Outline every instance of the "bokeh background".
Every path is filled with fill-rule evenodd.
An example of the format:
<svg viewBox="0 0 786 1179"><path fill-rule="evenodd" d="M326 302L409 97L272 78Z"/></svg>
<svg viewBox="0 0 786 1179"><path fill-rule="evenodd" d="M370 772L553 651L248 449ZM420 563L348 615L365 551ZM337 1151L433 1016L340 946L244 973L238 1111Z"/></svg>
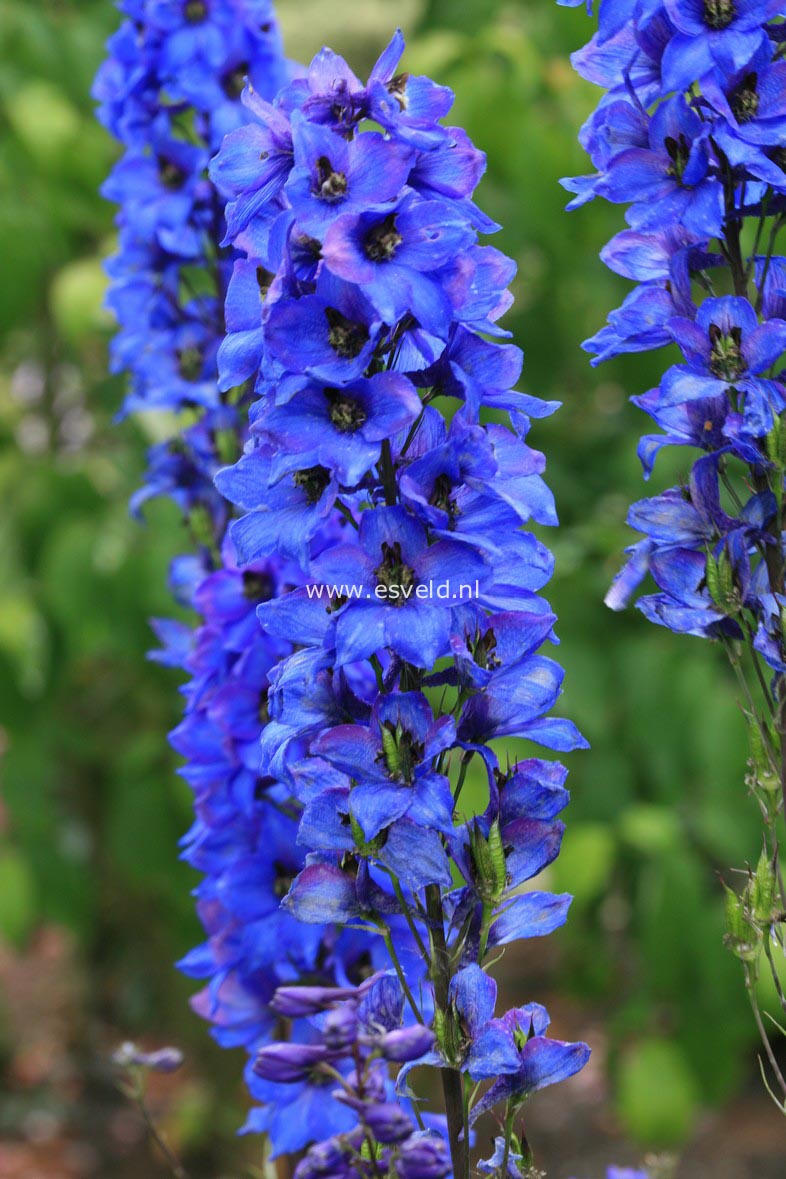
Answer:
<svg viewBox="0 0 786 1179"><path fill-rule="evenodd" d="M163 736L178 720L177 681L148 660L148 617L170 611L165 585L168 559L188 543L173 508L154 503L142 528L128 517L126 501L140 479L144 451L160 422L115 422L123 385L105 375L111 324L102 309L102 260L112 249L112 210L96 194L116 150L92 117L89 84L117 18L109 0L0 0L0 814L0 1174L7 1179L140 1179L165 1173L147 1150L140 1120L119 1094L108 1056L120 1040L177 1044L188 1054L185 1070L153 1088L155 1114L195 1177L250 1176L260 1164L259 1143L234 1138L244 1110L240 1055L219 1050L187 1005L191 984L177 975L172 963L200 938L191 903L192 874L177 860L177 840L189 824L189 797ZM678 1156L681 1176L739 1179L783 1176L784 1125L761 1091L754 1034L738 965L724 948L718 870L758 858L758 818L744 788L745 738L725 663L713 646L654 629L635 612L613 616L600 603L628 538L625 505L645 493L634 448L645 419L626 399L655 383L662 358L626 358L594 371L579 346L620 302L626 285L602 268L597 250L621 225L621 212L598 205L568 216L557 178L587 170L575 134L598 96L572 73L568 57L591 33L585 15L542 0L278 0L290 56L306 60L326 41L366 71L398 22L409 36L408 69L431 74L457 91L455 117L490 156L480 201L506 227L496 242L519 261L515 307L507 322L526 351L526 389L565 402L556 418L536 425L534 443L546 451L563 526L548 538L558 557L552 590L568 673L564 707L589 737L593 751L571 758L572 803L564 849L548 884L576 894L569 927L504 963L508 997L547 999L559 1034L593 1041L593 1065L570 1088L532 1102L531 1136L551 1179L599 1179L604 1161L633 1162L650 1151ZM680 474L679 460L664 460L657 485Z"/></svg>

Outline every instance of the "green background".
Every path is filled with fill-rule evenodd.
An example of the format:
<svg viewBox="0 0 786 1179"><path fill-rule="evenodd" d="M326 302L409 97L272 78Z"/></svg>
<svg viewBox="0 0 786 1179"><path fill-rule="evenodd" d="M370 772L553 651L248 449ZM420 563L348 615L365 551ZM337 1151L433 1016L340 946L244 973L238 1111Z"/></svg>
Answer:
<svg viewBox="0 0 786 1179"><path fill-rule="evenodd" d="M6 1069L10 1097L0 1111L0 1139L16 1140L31 1111L45 1109L68 1136L77 1110L115 1111L111 1073L100 1061L121 1037L181 1044L189 1054L188 1073L161 1097L169 1130L202 1175L235 1156L231 1134L241 1117L240 1056L218 1052L186 1005L191 986L174 972L173 961L199 939L189 893L194 878L177 859L177 839L189 825L189 799L163 735L178 719L176 677L146 660L149 616L167 614L166 568L188 539L172 508L154 504L143 527L129 519L125 501L138 483L155 423L114 422L123 384L105 376L111 325L102 309L102 260L112 249L112 211L96 194L117 150L92 117L88 88L117 17L108 1L0 0L0 725L0 931L0 972L38 961L54 936L58 948L51 985L63 975L74 991L61 1052L76 1065L77 1087L64 1091L46 1070L19 1078L19 997L0 1001L0 1065ZM479 201L505 228L494 242L517 260L516 303L506 322L526 352L525 389L565 403L558 416L534 426L532 441L545 452L563 526L547 537L558 558L552 592L567 673L563 712L578 721L593 749L570 759L572 797L564 851L548 883L577 895L567 930L504 965L512 999L549 996L570 1030L597 1034L594 1085L604 1089L599 1141L617 1135L631 1159L646 1148L679 1148L696 1134L702 1113L739 1095L755 1070L754 1038L738 965L725 950L717 870L758 858L758 823L744 787L745 736L722 654L710 645L651 627L636 611L611 615L601 601L629 537L625 507L646 492L634 449L647 420L626 399L656 383L664 356L626 358L594 371L580 345L621 301L628 286L603 268L597 251L622 224L621 209L599 205L568 215L558 177L588 170L575 134L598 96L572 73L568 55L591 35L584 11L559 9L548 1L501 5L493 0L365 1L280 0L289 56L306 60L327 40L363 73L399 21L409 37L407 69L430 73L458 93L454 115L490 157ZM665 458L652 486L677 477L686 459ZM102 1124L95 1132L100 1169L114 1148Z"/></svg>

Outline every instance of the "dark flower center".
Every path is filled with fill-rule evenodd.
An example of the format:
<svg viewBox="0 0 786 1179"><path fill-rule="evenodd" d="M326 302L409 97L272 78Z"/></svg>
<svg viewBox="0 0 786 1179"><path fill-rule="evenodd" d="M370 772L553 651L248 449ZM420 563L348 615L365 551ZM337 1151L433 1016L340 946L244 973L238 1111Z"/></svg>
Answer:
<svg viewBox="0 0 786 1179"><path fill-rule="evenodd" d="M330 346L337 355L343 359L354 359L359 356L369 339L369 334L365 325L352 322L336 309L328 307L325 312L329 327L328 341Z"/></svg>
<svg viewBox="0 0 786 1179"><path fill-rule="evenodd" d="M755 117L759 109L760 99L757 90L757 76L754 71L745 76L739 86L730 98L730 105L733 113L739 123L746 123Z"/></svg>
<svg viewBox="0 0 786 1179"><path fill-rule="evenodd" d="M407 73L401 73L395 77L389 82L387 87L388 91L397 101L402 111L408 109L408 97L406 93L406 88L410 75Z"/></svg>
<svg viewBox="0 0 786 1179"><path fill-rule="evenodd" d="M320 259L322 246L319 240L305 234L301 234L297 236L296 243L297 247L301 249L316 259Z"/></svg>
<svg viewBox="0 0 786 1179"><path fill-rule="evenodd" d="M260 801L264 799L272 786L276 785L275 780L269 777L263 777L259 776L255 781L253 794L256 801Z"/></svg>
<svg viewBox="0 0 786 1179"><path fill-rule="evenodd" d="M366 256L373 262L384 262L392 259L404 239L396 228L396 215L392 214L376 225L367 233L363 245Z"/></svg>
<svg viewBox="0 0 786 1179"><path fill-rule="evenodd" d="M268 695L267 688L260 695L258 707L258 717L259 721L263 726L267 725L270 719Z"/></svg>
<svg viewBox="0 0 786 1179"><path fill-rule="evenodd" d="M326 389L325 394L329 403L329 412L330 420L340 433L354 433L364 425L367 419L367 413L361 404L338 389Z"/></svg>
<svg viewBox="0 0 786 1179"><path fill-rule="evenodd" d="M266 297L274 277L272 273L261 266L256 267L256 276L261 298L264 299Z"/></svg>
<svg viewBox="0 0 786 1179"><path fill-rule="evenodd" d="M274 588L272 579L266 574L249 570L245 570L242 575L243 594L246 599L253 602L259 602L271 600Z"/></svg>
<svg viewBox="0 0 786 1179"><path fill-rule="evenodd" d="M680 132L679 139L669 136L665 138L664 145L671 161L670 165L667 170L667 174L672 176L680 182L690 156L690 146L684 134Z"/></svg>
<svg viewBox="0 0 786 1179"><path fill-rule="evenodd" d="M734 0L704 0L703 5L705 22L712 30L721 30L727 28L732 22L736 15Z"/></svg>
<svg viewBox="0 0 786 1179"><path fill-rule="evenodd" d="M449 527L453 528L460 511L452 497L453 485L449 477L443 473L436 478L429 501L430 505L447 513L449 520Z"/></svg>
<svg viewBox="0 0 786 1179"><path fill-rule="evenodd" d="M382 560L378 567L374 570L378 585L385 586L388 591L387 600L392 606L399 607L405 605L415 584L415 576L413 570L404 563L401 551L400 543L397 541L391 544L383 541L382 550ZM391 589L399 592L390 593Z"/></svg>
<svg viewBox="0 0 786 1179"><path fill-rule="evenodd" d="M184 9L185 18L189 23L196 24L203 22L206 19L208 10L205 0L187 0Z"/></svg>
<svg viewBox="0 0 786 1179"><path fill-rule="evenodd" d="M400 722L395 725L387 720L381 727L382 751L380 757L384 762L391 777L410 785L414 782L415 770L422 760L424 753L424 745L416 740L412 733L404 729Z"/></svg>
<svg viewBox="0 0 786 1179"><path fill-rule="evenodd" d="M474 648L473 657L478 666L485 669L498 668L501 666L501 661L496 655L497 640L493 629L489 629L483 636L479 638Z"/></svg>
<svg viewBox="0 0 786 1179"><path fill-rule="evenodd" d="M222 89L229 99L235 101L239 99L243 91L249 70L249 66L247 62L242 62L224 76L222 83Z"/></svg>
<svg viewBox="0 0 786 1179"><path fill-rule="evenodd" d="M281 898L285 897L289 891L295 877L295 873L285 865L279 861L274 861L273 865L274 873L273 893L276 897Z"/></svg>
<svg viewBox="0 0 786 1179"><path fill-rule="evenodd" d="M316 504L321 497L330 480L330 472L325 468L319 465L295 472L293 477L295 485L303 490L308 506Z"/></svg>
<svg viewBox="0 0 786 1179"><path fill-rule="evenodd" d="M338 594L330 599L330 603L326 608L326 613L329 615L337 612L346 604L349 599L347 595L343 594Z"/></svg>
<svg viewBox="0 0 786 1179"><path fill-rule="evenodd" d="M160 181L164 187L172 191L176 191L183 187L186 179L186 173L173 162L163 157L159 157L158 162L158 172Z"/></svg>
<svg viewBox="0 0 786 1179"><path fill-rule="evenodd" d="M327 157L323 156L317 160L316 169L316 180L314 194L320 199L330 202L337 201L347 193L347 181L345 173L334 171L330 161Z"/></svg>
<svg viewBox="0 0 786 1179"><path fill-rule="evenodd" d="M747 366L741 352L741 343L742 333L739 327L732 327L728 333L724 333L717 325L711 324L709 330L709 337L711 344L711 353L709 361L709 368L713 375L723 380L730 381L737 379L745 372Z"/></svg>
<svg viewBox="0 0 786 1179"><path fill-rule="evenodd" d="M199 347L193 345L176 351L178 371L183 380L193 383L200 379L203 369L204 357L202 351Z"/></svg>
<svg viewBox="0 0 786 1179"><path fill-rule="evenodd" d="M350 966L347 971L347 975L353 985L358 985L362 982L371 977L375 970L375 967L369 950L364 950Z"/></svg>

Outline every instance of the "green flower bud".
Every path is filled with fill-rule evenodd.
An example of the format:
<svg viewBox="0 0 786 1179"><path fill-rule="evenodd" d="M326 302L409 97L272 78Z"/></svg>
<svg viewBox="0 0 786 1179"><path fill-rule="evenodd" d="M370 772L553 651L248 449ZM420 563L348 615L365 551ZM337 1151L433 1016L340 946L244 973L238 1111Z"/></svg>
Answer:
<svg viewBox="0 0 786 1179"><path fill-rule="evenodd" d="M746 916L744 900L724 883L725 894L724 907L727 931L724 941L735 956L742 961L749 962L755 961L758 956L761 940L761 932L749 923Z"/></svg>
<svg viewBox="0 0 786 1179"><path fill-rule="evenodd" d="M504 848L498 819L491 826L488 837L484 837L477 821L470 831L470 847L475 873L475 878L481 900L487 905L497 905L505 890L507 882L507 872Z"/></svg>
<svg viewBox="0 0 786 1179"><path fill-rule="evenodd" d="M730 614L738 612L739 604L735 591L733 572L727 553L723 550L717 560L712 553L707 553L705 575L707 587L713 602L723 611Z"/></svg>
<svg viewBox="0 0 786 1179"><path fill-rule="evenodd" d="M749 883L750 901L750 909L755 920L768 927L772 922L775 914L776 881L773 865L766 853L762 852L754 874Z"/></svg>

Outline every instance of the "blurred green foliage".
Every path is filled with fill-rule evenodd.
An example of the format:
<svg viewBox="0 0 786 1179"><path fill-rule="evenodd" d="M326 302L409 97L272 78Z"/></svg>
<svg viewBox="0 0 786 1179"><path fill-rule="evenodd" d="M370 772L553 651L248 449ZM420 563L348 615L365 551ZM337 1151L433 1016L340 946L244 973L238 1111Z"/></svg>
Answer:
<svg viewBox="0 0 786 1179"><path fill-rule="evenodd" d="M458 92L454 116L490 156L480 200L505 227L496 244L517 258L516 305L506 322L526 351L526 389L565 403L561 413L534 428L535 444L546 450L563 526L548 538L559 562L552 589L567 674L564 711L582 725L593 751L570 758L573 797L563 855L552 873L554 884L577 894L572 920L559 937L560 973L544 981L580 1000L608 1023L618 1116L643 1145L674 1145L687 1135L701 1104L719 1102L741 1083L753 1035L738 966L722 946L722 900L715 871L758 858L757 817L744 791L745 735L723 659L710 645L654 629L635 612L612 616L601 602L629 536L623 522L627 504L645 493L634 449L645 419L626 400L655 382L664 358L627 358L593 371L579 345L622 299L626 286L598 262L599 247L623 224L620 210L597 206L568 216L557 178L587 169L575 134L598 96L572 73L568 57L591 33L584 13L520 0L431 0L425 5L364 4L361 23L357 0L280 0L290 56L309 57L324 35L362 71L372 62L393 23L411 15L408 69L429 72ZM0 825L0 928L20 946L41 921L61 922L75 930L95 992L89 1001L127 1035L148 1030L207 1053L207 1036L186 1009L187 986L171 965L198 936L189 892L194 880L177 859L176 842L189 823L189 801L163 737L177 716L176 686L168 673L146 662L149 617L169 611L165 582L168 559L186 544L180 523L166 506L153 506L145 529L128 519L125 503L142 470L145 426L112 423L123 390L105 375L109 326L101 309L101 258L111 249L111 211L96 194L115 149L92 119L88 87L115 17L108 0L0 0L0 459L0 709L4 808ZM660 486L680 474L679 460L665 459L654 480Z"/></svg>

